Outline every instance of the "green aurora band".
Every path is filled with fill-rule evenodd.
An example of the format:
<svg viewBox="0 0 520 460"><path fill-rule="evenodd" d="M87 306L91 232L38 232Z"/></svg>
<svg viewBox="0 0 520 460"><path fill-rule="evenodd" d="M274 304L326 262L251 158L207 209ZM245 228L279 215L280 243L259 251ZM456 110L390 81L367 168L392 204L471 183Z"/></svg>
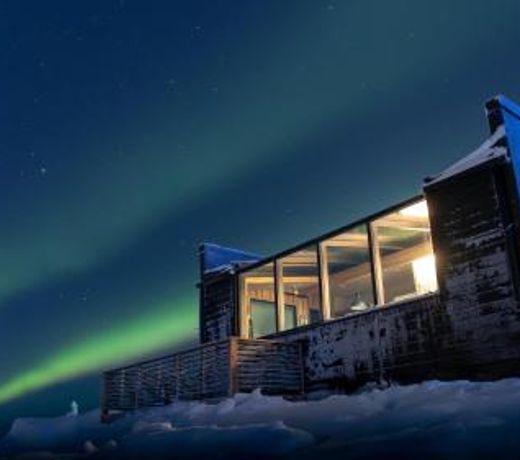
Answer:
<svg viewBox="0 0 520 460"><path fill-rule="evenodd" d="M0 404L6 403L30 392L94 371L98 370L153 351L190 338L197 324L197 309L192 300L183 299L174 305L167 303L153 309L154 315L148 314L112 330L75 345L52 356L35 368L20 375L0 386Z"/></svg>
<svg viewBox="0 0 520 460"><path fill-rule="evenodd" d="M63 276L80 276L131 250L133 244L163 218L197 206L217 193L224 185L266 168L280 167L276 162L312 132L319 133L329 120L367 118L389 103L386 94L405 95L408 87L454 78L496 45L488 40L489 30L499 30L503 44L517 38L514 10L504 16L482 1L474 4L475 15L462 35L460 18L468 16L467 4L451 4L447 15L433 15L421 7L379 3L377 15L368 14L364 3L337 3L333 9L322 8L318 16L313 3L299 5L290 15L280 14L276 23L269 24L267 40L243 40L241 45L235 42L221 54L227 58L224 68L209 62L202 66L191 89L180 78L181 90L186 90L186 100L169 97L165 91L149 91L146 104L119 124L107 125L107 134L64 139L66 146L78 159L62 176L50 164L49 175L54 181L41 182L13 207L16 211L3 219L12 222L0 229L1 252L0 311L14 295L34 289ZM122 311L121 324L59 350L49 350L49 356L37 363L19 361L28 368L0 385L0 405L31 392L175 344L192 336L197 323L197 310L194 299L183 296L178 301L153 302L140 317L127 319ZM8 369L9 351L6 347L2 365ZM218 83L219 91L201 91ZM30 315L30 308L20 314ZM172 75L160 74L166 80ZM82 119L74 119L79 126Z"/></svg>

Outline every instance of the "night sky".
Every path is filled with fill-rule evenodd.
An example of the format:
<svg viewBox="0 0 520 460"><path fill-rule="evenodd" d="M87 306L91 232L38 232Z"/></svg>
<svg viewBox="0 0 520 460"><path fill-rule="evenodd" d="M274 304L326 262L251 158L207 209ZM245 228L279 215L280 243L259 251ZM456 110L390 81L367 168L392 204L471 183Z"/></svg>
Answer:
<svg viewBox="0 0 520 460"><path fill-rule="evenodd" d="M438 171L478 145L488 133L483 111L484 100L500 92L520 102L520 3L516 1L280 1L232 0L140 1L0 0L0 432L14 416L63 414L75 398L83 411L98 405L101 369L185 345L197 338L197 245L205 240L269 255L419 193L422 178Z"/></svg>

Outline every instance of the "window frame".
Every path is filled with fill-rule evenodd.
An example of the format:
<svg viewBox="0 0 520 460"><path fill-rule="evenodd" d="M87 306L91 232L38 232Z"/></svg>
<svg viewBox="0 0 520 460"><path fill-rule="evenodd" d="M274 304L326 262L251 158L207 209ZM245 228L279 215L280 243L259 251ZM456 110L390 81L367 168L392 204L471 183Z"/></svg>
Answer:
<svg viewBox="0 0 520 460"><path fill-rule="evenodd" d="M244 295L242 277L247 276L247 272L252 271L264 265L272 263L274 267L274 282L276 309L276 334L286 331L284 327L285 318L284 305L285 299L283 289L283 259L302 250L315 246L317 252L318 280L320 303L321 319L320 323L336 319L331 316L330 293L327 283L328 273L326 260L325 247L322 243L325 241L362 225L367 229L372 284L375 306L380 307L385 305L382 265L373 221L426 199L425 194L420 194L380 211L307 241L291 248L259 260L249 265L235 269L239 287L237 299L237 321L239 326L238 333L241 337L247 337L247 328L244 332L243 309L243 301ZM297 324L296 329L305 326Z"/></svg>
<svg viewBox="0 0 520 460"><path fill-rule="evenodd" d="M324 312L328 314L328 320L338 319L333 314L331 302L330 287L327 247L324 243L335 237L329 237L323 239L318 243L322 266L320 268L320 286L323 291L322 296L322 315L325 320ZM348 229L335 235L336 236L342 235L351 231L359 227L364 227L367 237L368 262L370 267L370 271L372 292L372 296L376 306L380 304L377 303L377 295L374 271L374 250L372 243L370 221L364 221L358 225L352 226Z"/></svg>

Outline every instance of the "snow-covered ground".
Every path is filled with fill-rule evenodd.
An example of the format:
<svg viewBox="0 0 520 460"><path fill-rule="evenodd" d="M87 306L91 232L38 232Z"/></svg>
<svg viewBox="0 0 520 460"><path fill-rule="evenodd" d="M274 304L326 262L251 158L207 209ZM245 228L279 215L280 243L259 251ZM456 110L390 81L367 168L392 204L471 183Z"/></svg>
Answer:
<svg viewBox="0 0 520 460"><path fill-rule="evenodd" d="M17 419L7 436L0 440L0 458L85 458L90 460L113 458L204 458L213 459L234 458L248 460L271 458L323 459L330 458L357 459L379 458L386 459L468 458L475 459L520 458L520 379L507 379L496 382L427 382L415 385L366 390L355 395L345 396L337 395L315 401L289 402L277 397L262 396L260 392L239 395L216 404L181 402L164 407L135 412L106 425L99 423L99 412L48 419Z"/></svg>

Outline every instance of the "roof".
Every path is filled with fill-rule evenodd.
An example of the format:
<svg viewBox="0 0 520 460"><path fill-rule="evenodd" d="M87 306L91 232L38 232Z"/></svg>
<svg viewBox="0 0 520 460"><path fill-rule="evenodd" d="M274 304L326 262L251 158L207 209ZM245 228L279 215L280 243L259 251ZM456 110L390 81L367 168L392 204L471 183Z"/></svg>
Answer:
<svg viewBox="0 0 520 460"><path fill-rule="evenodd" d="M235 267L239 267L244 265L253 263L258 261L261 257L255 254L231 248L226 247L211 243L204 243L200 245L201 265L202 272L206 275L216 275L220 273L232 271Z"/></svg>
<svg viewBox="0 0 520 460"><path fill-rule="evenodd" d="M430 186L475 168L489 161L501 158L507 159L508 150L505 146L506 131L504 125L500 125L491 136L476 149L460 160L450 166L437 175L425 178L425 185Z"/></svg>

